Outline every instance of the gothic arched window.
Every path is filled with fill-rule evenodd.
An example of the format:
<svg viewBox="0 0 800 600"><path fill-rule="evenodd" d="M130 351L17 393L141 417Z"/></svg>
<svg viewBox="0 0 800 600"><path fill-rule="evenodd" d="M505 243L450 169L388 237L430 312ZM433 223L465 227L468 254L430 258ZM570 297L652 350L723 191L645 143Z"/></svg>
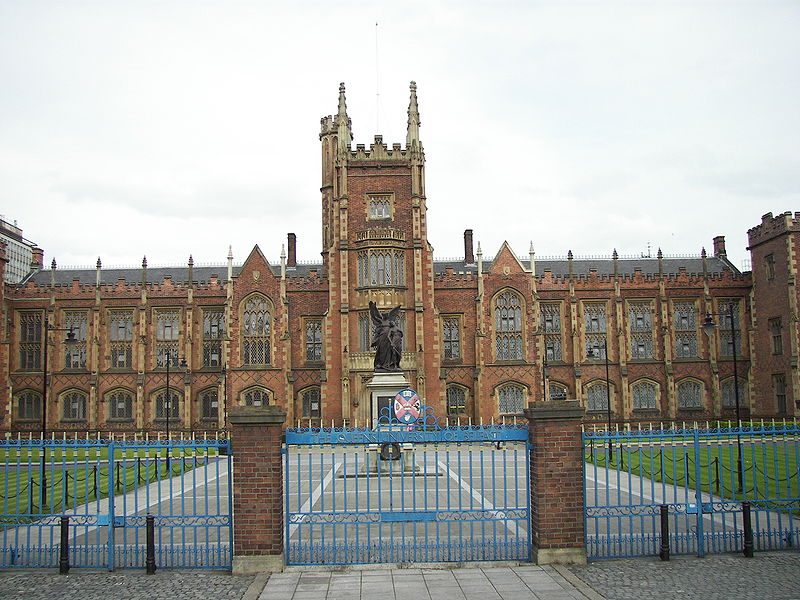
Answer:
<svg viewBox="0 0 800 600"><path fill-rule="evenodd" d="M242 362L246 365L271 365L270 339L271 335L271 315L269 303L265 297L258 295L253 295L245 301L242 319Z"/></svg>

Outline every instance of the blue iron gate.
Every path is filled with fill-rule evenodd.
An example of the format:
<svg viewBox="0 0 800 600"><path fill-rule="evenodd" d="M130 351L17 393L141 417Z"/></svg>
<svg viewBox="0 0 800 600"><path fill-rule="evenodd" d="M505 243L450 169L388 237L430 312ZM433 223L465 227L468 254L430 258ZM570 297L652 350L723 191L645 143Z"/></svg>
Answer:
<svg viewBox="0 0 800 600"><path fill-rule="evenodd" d="M585 511L587 555L591 559L657 555L662 540L660 506L667 505L670 552L674 554L698 554L740 551L743 546L743 501L750 501L755 550L766 550L796 547L800 541L800 488L800 427L793 424L735 428L650 430L626 432L585 432L583 438L585 453Z"/></svg>
<svg viewBox="0 0 800 600"><path fill-rule="evenodd" d="M522 425L442 427L429 411L411 428L383 415L377 428L287 429L285 450L286 560L289 565L518 560L530 561L530 514L528 426Z"/></svg>
<svg viewBox="0 0 800 600"><path fill-rule="evenodd" d="M59 561L61 516L69 517L69 554L71 566L100 568L145 567L146 515L154 514L156 563L161 568L230 568L232 532L229 443L228 439L167 441L149 440L126 441L81 439L43 440L5 439L0 442L0 568L58 567Z"/></svg>

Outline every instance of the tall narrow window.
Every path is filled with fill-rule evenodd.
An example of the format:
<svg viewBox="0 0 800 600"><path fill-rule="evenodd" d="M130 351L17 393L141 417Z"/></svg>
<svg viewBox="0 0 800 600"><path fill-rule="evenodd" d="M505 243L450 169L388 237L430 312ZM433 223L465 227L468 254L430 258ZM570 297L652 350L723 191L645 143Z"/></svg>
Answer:
<svg viewBox="0 0 800 600"><path fill-rule="evenodd" d="M587 411L593 411L608 410L608 389L606 383L602 382L598 382L587 386Z"/></svg>
<svg viewBox="0 0 800 600"><path fill-rule="evenodd" d="M635 382L632 387L633 397L633 406L634 410L652 410L657 408L657 386L653 383L649 381Z"/></svg>
<svg viewBox="0 0 800 600"><path fill-rule="evenodd" d="M773 280L775 277L775 259L773 254L769 254L764 257L764 262L765 272L767 280Z"/></svg>
<svg viewBox="0 0 800 600"><path fill-rule="evenodd" d="M525 407L525 395L524 390L521 386L514 384L509 384L500 388L498 391L499 413L504 414L517 414L522 413Z"/></svg>
<svg viewBox="0 0 800 600"><path fill-rule="evenodd" d="M722 408L736 408L736 403L737 387L736 387L734 378L730 378L721 383ZM738 379L738 390L739 404L740 408L748 406L747 382L743 379Z"/></svg>
<svg viewBox="0 0 800 600"><path fill-rule="evenodd" d="M561 324L560 303L542 303L540 306L542 330L544 334L545 352L545 357L547 362L557 362L562 360L561 331Z"/></svg>
<svg viewBox="0 0 800 600"><path fill-rule="evenodd" d="M84 421L86 418L86 394L79 391L69 391L61 396L61 401L63 405L63 421Z"/></svg>
<svg viewBox="0 0 800 600"><path fill-rule="evenodd" d="M214 387L200 392L201 410L201 419L206 420L218 420L218 391Z"/></svg>
<svg viewBox="0 0 800 600"><path fill-rule="evenodd" d="M305 325L305 353L307 362L317 362L322 361L322 320L315 318L306 320Z"/></svg>
<svg viewBox="0 0 800 600"><path fill-rule="evenodd" d="M321 399L320 388L314 387L306 390L302 393L302 414L303 418L319 419L321 415Z"/></svg>
<svg viewBox="0 0 800 600"><path fill-rule="evenodd" d="M20 344L19 348L20 356L19 368L23 370L37 370L41 369L42 316L41 312L23 312L19 314L20 332L19 334Z"/></svg>
<svg viewBox="0 0 800 600"><path fill-rule="evenodd" d="M219 367L222 363L222 344L225 333L224 309L220 308L209 308L203 310L203 367Z"/></svg>
<svg viewBox="0 0 800 600"><path fill-rule="evenodd" d="M772 342L772 354L776 355L780 355L783 353L782 334L782 321L781 317L776 317L769 319L768 324Z"/></svg>
<svg viewBox="0 0 800 600"><path fill-rule="evenodd" d="M702 387L700 383L691 380L682 382L677 385L677 400L679 409L697 409L702 408Z"/></svg>
<svg viewBox="0 0 800 600"><path fill-rule="evenodd" d="M448 415L457 416L466 413L466 393L463 387L454 385L450 385L446 387L447 405L447 409Z"/></svg>
<svg viewBox="0 0 800 600"><path fill-rule="evenodd" d="M166 367L168 359L171 367L178 365L178 346L180 319L181 310L158 310L156 314L156 367Z"/></svg>
<svg viewBox="0 0 800 600"><path fill-rule="evenodd" d="M42 417L41 393L30 390L25 390L17 395L17 417L19 420L28 421L40 420Z"/></svg>
<svg viewBox="0 0 800 600"><path fill-rule="evenodd" d="M74 336L74 343L64 343L64 369L85 369L86 365L87 347L86 343L87 337L87 313L83 311L65 311L65 328L72 332Z"/></svg>
<svg viewBox="0 0 800 600"><path fill-rule="evenodd" d="M510 290L499 295L495 300L494 310L495 314L495 337L496 361L514 361L523 359L522 310L519 296Z"/></svg>
<svg viewBox="0 0 800 600"><path fill-rule="evenodd" d="M270 341L271 327L271 316L266 298L259 296L253 296L246 301L243 317L243 364L248 365L269 365L271 361Z"/></svg>
<svg viewBox="0 0 800 600"><path fill-rule="evenodd" d="M629 306L630 348L630 354L632 359L649 359L653 358L653 336L651 302L631 302Z"/></svg>
<svg viewBox="0 0 800 600"><path fill-rule="evenodd" d="M606 316L606 303L591 302L584 304L585 343L587 350L591 348L593 358L598 359L605 359L605 353L607 329Z"/></svg>
<svg viewBox="0 0 800 600"><path fill-rule="evenodd" d="M787 410L787 406L786 381L785 374L781 373L772 375L774 392L776 403L776 410L778 414L786 414Z"/></svg>
<svg viewBox="0 0 800 600"><path fill-rule="evenodd" d="M370 351L371 335L370 316L365 312L361 312L358 316L358 352L366 352Z"/></svg>
<svg viewBox="0 0 800 600"><path fill-rule="evenodd" d="M391 208L390 197L385 195L373 195L369 197L369 218L375 220L383 220L391 218Z"/></svg>
<svg viewBox="0 0 800 600"><path fill-rule="evenodd" d="M443 358L446 360L457 360L461 358L460 322L459 316L447 316L443 318L442 323L444 346L444 354Z"/></svg>
<svg viewBox="0 0 800 600"><path fill-rule="evenodd" d="M723 300L719 302L720 322L718 329L720 337L720 356L730 357L734 356L734 345L737 356L741 355L742 351L741 341L740 320L740 304L737 299ZM730 309L733 305L733 319L731 322Z"/></svg>
<svg viewBox="0 0 800 600"><path fill-rule="evenodd" d="M113 420L133 420L133 396L131 392L124 390L114 390L105 397L109 405L109 417Z"/></svg>
<svg viewBox="0 0 800 600"><path fill-rule="evenodd" d="M132 367L133 314L133 310L117 310L109 312L109 323L108 327L110 358L110 368L115 369L128 369Z"/></svg>
<svg viewBox="0 0 800 600"><path fill-rule="evenodd" d="M674 320L675 342L674 354L676 358L696 358L698 355L697 332L696 325L696 310L694 302L675 302L673 306L674 308Z"/></svg>

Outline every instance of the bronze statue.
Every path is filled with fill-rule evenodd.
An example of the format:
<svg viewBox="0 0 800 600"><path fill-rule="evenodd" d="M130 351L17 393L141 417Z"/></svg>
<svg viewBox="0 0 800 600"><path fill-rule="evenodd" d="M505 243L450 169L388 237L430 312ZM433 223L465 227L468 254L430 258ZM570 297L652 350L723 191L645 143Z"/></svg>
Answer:
<svg viewBox="0 0 800 600"><path fill-rule="evenodd" d="M402 352L402 342L403 334L399 327L398 320L400 309L399 305L387 313L380 313L374 302L370 300L369 305L370 312L374 326L371 348L376 350L374 365L374 372L401 372L400 363Z"/></svg>

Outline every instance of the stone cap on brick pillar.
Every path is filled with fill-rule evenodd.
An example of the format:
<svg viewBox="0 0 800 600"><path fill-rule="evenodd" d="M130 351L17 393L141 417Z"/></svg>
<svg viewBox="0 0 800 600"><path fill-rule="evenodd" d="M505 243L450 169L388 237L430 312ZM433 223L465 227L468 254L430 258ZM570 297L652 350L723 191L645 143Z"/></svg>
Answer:
<svg viewBox="0 0 800 600"><path fill-rule="evenodd" d="M559 420L582 419L585 413L585 409L580 404L578 400L560 400L556 401L553 400L549 401L536 402L531 406L523 411L526 418L537 421L554 420Z"/></svg>
<svg viewBox="0 0 800 600"><path fill-rule="evenodd" d="M268 405L264 406L237 406L232 408L228 417L229 422L233 425L282 425L285 421L286 417L286 413L281 407L273 405Z"/></svg>

